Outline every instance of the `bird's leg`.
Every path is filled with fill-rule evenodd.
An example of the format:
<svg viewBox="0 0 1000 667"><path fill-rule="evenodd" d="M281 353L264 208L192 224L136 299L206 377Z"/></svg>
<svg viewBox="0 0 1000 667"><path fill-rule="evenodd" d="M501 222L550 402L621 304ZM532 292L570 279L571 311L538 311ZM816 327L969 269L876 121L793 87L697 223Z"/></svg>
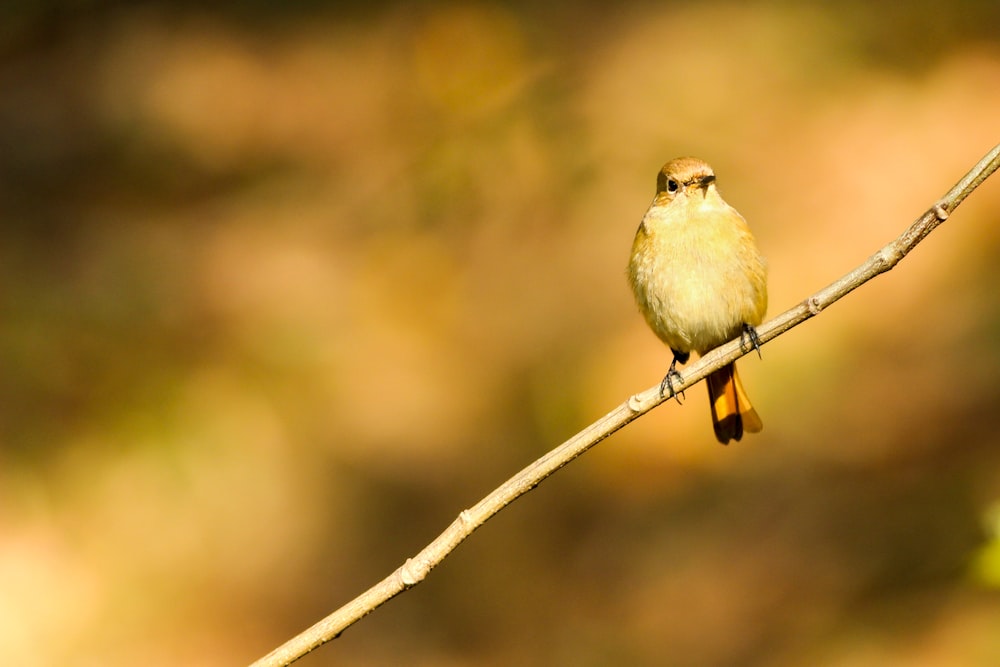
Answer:
<svg viewBox="0 0 1000 667"><path fill-rule="evenodd" d="M674 381L682 382L682 378L676 368L677 363L686 363L689 357L689 353L672 350L674 356L670 366L660 385L659 395L661 399L665 397L670 398L675 398L680 405L682 396L686 398L682 387L679 394L678 394L673 385Z"/></svg>
<svg viewBox="0 0 1000 667"><path fill-rule="evenodd" d="M760 348L760 340L755 328L751 325L744 323L741 330L740 339L740 343L741 349L743 349L745 338L749 343L746 350L753 349L757 351L759 358L763 359Z"/></svg>

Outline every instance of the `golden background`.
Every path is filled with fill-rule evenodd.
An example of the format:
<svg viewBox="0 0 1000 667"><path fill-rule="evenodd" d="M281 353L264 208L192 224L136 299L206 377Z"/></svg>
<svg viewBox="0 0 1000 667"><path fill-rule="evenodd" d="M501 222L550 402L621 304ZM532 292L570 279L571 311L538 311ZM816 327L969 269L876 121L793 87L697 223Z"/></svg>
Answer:
<svg viewBox="0 0 1000 667"><path fill-rule="evenodd" d="M769 263L771 317L834 280L893 239L1000 139L1000 7L995 2L503 3L408 4L124 3L9 3L0 20L0 665L230 665L251 662L388 574L504 479L635 393L659 382L671 358L637 313L623 275L631 240L666 159L691 153L713 164L723 197L745 214ZM1000 177L994 176L900 266L739 365L766 429L725 449L715 443L702 387L624 429L488 523L416 588L397 598L300 663L368 665L988 666L1000 662Z"/></svg>

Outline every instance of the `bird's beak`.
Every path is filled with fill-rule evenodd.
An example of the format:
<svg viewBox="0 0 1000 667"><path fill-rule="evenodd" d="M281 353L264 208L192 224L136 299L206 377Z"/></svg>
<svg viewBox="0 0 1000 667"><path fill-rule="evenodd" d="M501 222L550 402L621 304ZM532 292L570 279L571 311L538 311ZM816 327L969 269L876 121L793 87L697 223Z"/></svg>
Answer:
<svg viewBox="0 0 1000 667"><path fill-rule="evenodd" d="M708 188L715 180L715 175L708 175L699 179L697 183L698 187L702 190L703 197L707 196L707 192Z"/></svg>

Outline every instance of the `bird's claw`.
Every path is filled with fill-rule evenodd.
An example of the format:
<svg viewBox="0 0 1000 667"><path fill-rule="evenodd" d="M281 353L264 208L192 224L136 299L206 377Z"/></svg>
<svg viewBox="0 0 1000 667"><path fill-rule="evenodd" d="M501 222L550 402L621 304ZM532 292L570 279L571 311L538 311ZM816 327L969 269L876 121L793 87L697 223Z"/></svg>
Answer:
<svg viewBox="0 0 1000 667"><path fill-rule="evenodd" d="M752 349L757 351L759 358L762 358L760 340L755 328L751 325L744 323L740 335L740 344L741 350L744 349L744 340L748 340L747 351Z"/></svg>
<svg viewBox="0 0 1000 667"><path fill-rule="evenodd" d="M679 404L682 404L682 397L687 398L682 387L679 392L674 387L674 381L678 382L679 384L683 384L682 378L679 372L675 370L673 363L660 384L659 395L661 399L666 398L675 398Z"/></svg>

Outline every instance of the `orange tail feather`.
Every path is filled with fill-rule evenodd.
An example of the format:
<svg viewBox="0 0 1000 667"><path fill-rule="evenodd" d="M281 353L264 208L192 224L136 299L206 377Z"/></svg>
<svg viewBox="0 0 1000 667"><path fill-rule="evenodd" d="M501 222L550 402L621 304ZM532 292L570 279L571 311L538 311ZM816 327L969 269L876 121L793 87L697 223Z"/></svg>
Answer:
<svg viewBox="0 0 1000 667"><path fill-rule="evenodd" d="M728 444L730 440L740 441L744 432L755 433L762 429L763 424L749 400L737 374L735 364L730 364L708 376L707 381L715 435L721 444Z"/></svg>

